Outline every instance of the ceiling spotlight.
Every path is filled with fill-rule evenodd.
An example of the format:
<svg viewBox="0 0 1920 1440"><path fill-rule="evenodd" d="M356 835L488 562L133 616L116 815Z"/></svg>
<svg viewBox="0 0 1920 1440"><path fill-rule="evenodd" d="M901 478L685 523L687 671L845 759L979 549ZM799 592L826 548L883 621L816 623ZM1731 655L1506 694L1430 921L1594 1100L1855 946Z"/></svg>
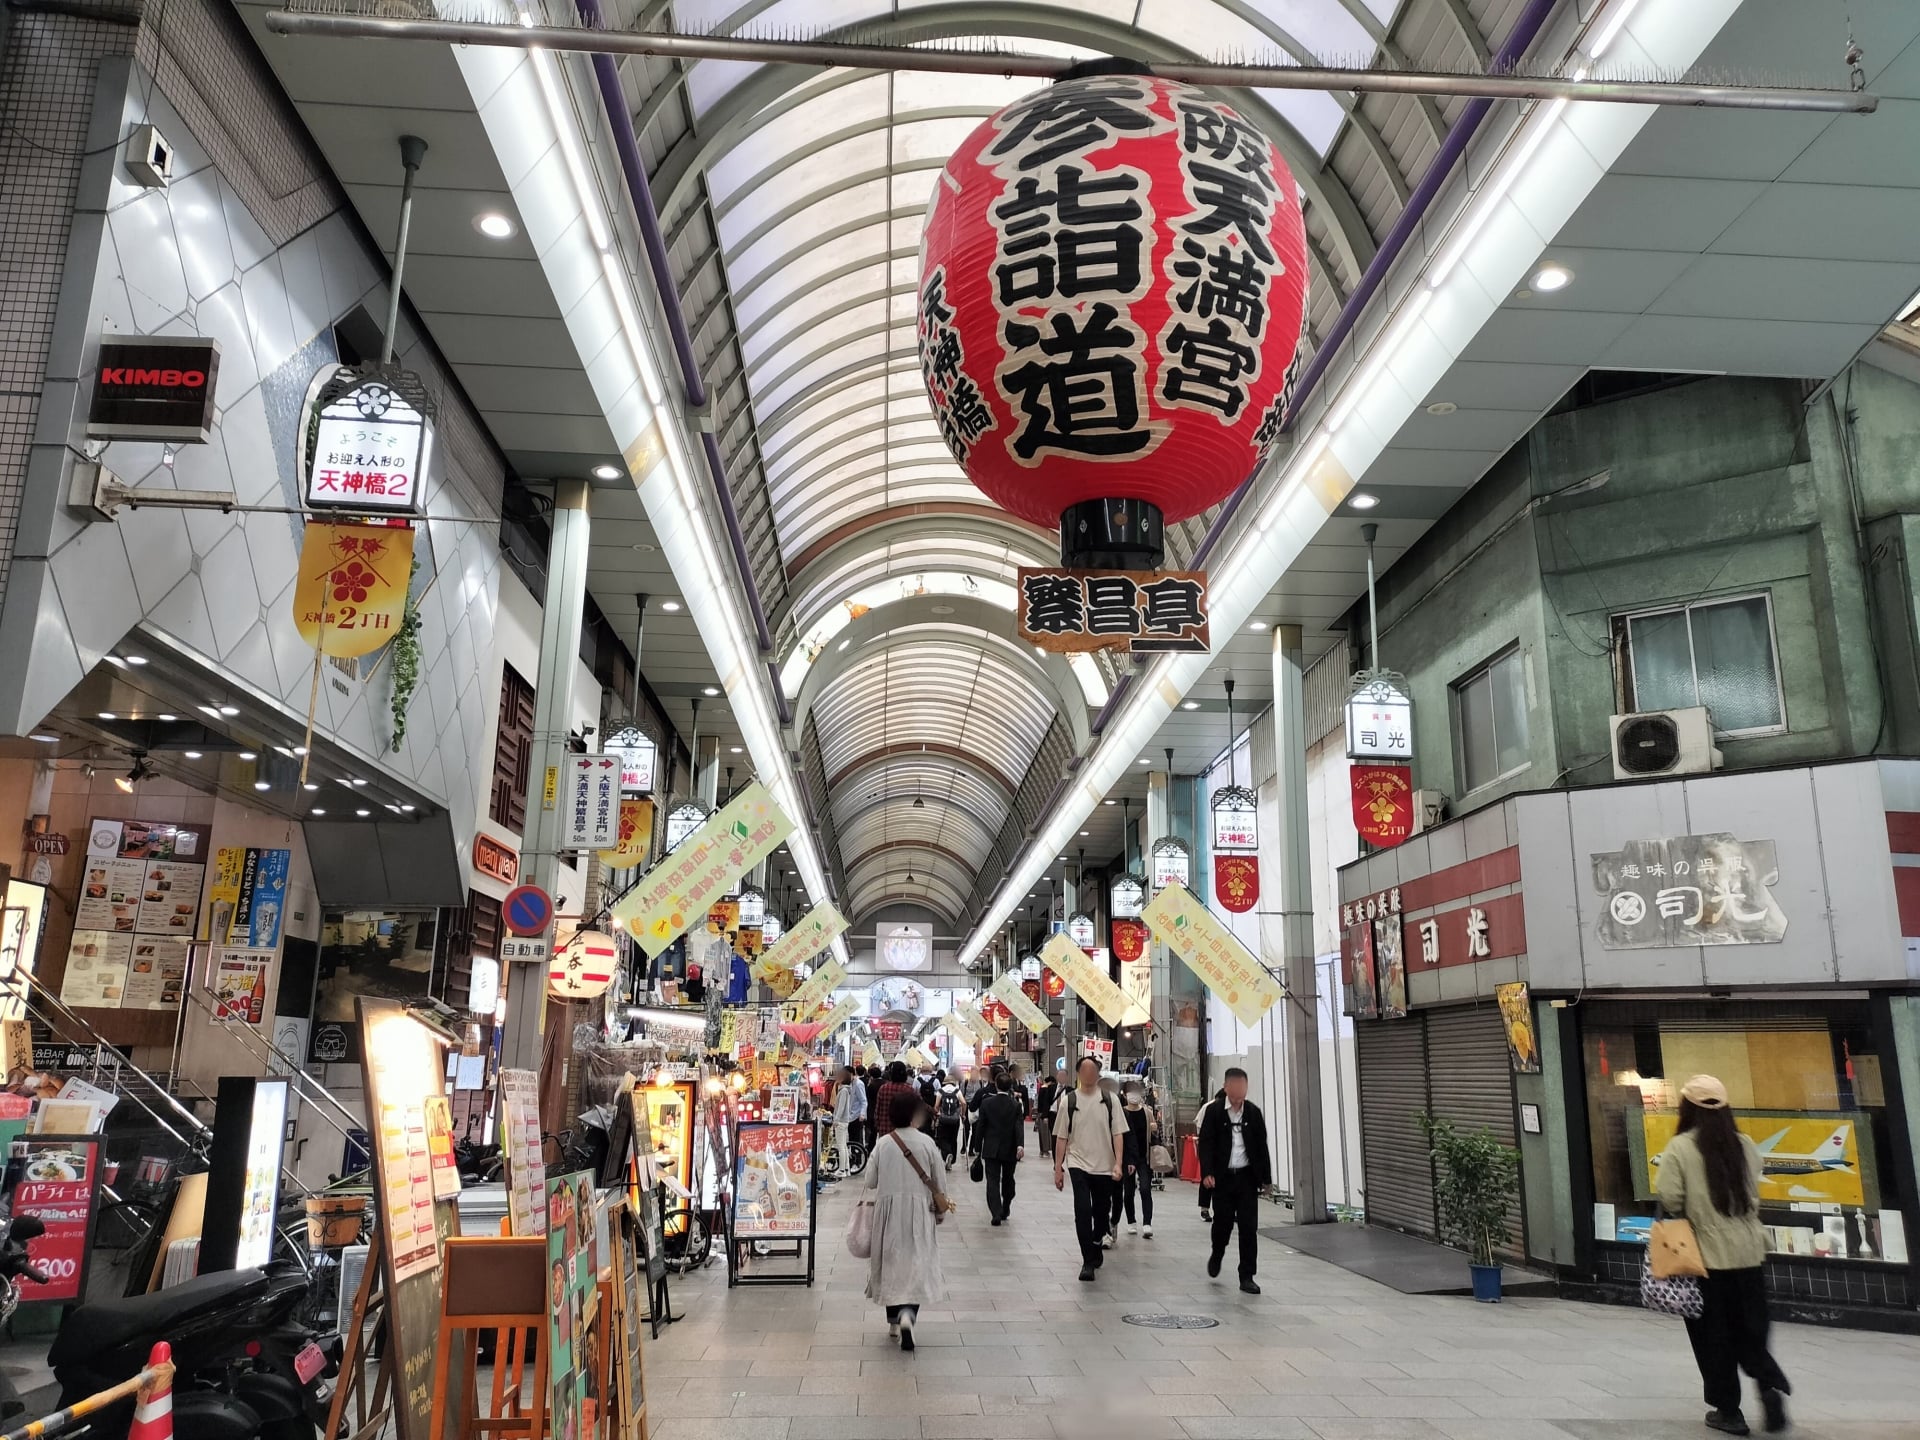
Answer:
<svg viewBox="0 0 1920 1440"><path fill-rule="evenodd" d="M291 753L295 756L304 756L308 754L308 748L304 746L294 746Z"/></svg>
<svg viewBox="0 0 1920 1440"><path fill-rule="evenodd" d="M1440 417L1451 415L1457 412L1458 407L1455 402L1447 401L1437 401L1425 406L1426 413L1431 416Z"/></svg>
<svg viewBox="0 0 1920 1440"><path fill-rule="evenodd" d="M98 718L107 721L113 721L117 719L117 715L113 712L102 711L98 713Z"/></svg>
<svg viewBox="0 0 1920 1440"><path fill-rule="evenodd" d="M255 781L253 787L256 791L266 791L270 789L270 782L263 780Z"/></svg>
<svg viewBox="0 0 1920 1440"><path fill-rule="evenodd" d="M324 816L326 813L325 809L321 807L313 807L309 813L318 816Z"/></svg>
<svg viewBox="0 0 1920 1440"><path fill-rule="evenodd" d="M114 784L123 793L132 794L139 783L153 776L155 772L150 764L144 751L134 752L132 766L125 776L115 777Z"/></svg>
<svg viewBox="0 0 1920 1440"><path fill-rule="evenodd" d="M1200 708L1200 703L1196 700L1187 700L1182 703L1182 709L1188 711L1193 711Z"/></svg>
<svg viewBox="0 0 1920 1440"><path fill-rule="evenodd" d="M157 716L158 720L164 723L172 723L178 720L178 715L164 713Z"/></svg>
<svg viewBox="0 0 1920 1440"><path fill-rule="evenodd" d="M416 807L411 804L401 804L398 808L403 812L412 813Z"/></svg>
<svg viewBox="0 0 1920 1440"><path fill-rule="evenodd" d="M1268 622L1261 620L1254 620L1248 623L1248 631L1259 632L1266 631L1269 627Z"/></svg>
<svg viewBox="0 0 1920 1440"><path fill-rule="evenodd" d="M220 715L228 717L236 716L240 713L238 707L227 705L223 705L218 707Z"/></svg>
<svg viewBox="0 0 1920 1440"><path fill-rule="evenodd" d="M1140 757L1137 762L1139 765L1146 766L1150 765L1152 763L1150 757Z"/></svg>
<svg viewBox="0 0 1920 1440"><path fill-rule="evenodd" d="M924 798L917 794L912 803L912 808L924 808Z"/></svg>
<svg viewBox="0 0 1920 1440"><path fill-rule="evenodd" d="M371 815L371 810L364 808L358 808L355 812L356 815L363 818Z"/></svg>
<svg viewBox="0 0 1920 1440"><path fill-rule="evenodd" d="M662 609L667 612L672 613L678 613L682 608L681 602L674 600L667 600L662 602Z"/></svg>
<svg viewBox="0 0 1920 1440"><path fill-rule="evenodd" d="M1082 830L1080 834L1083 839L1090 836L1090 830Z"/></svg>
<svg viewBox="0 0 1920 1440"><path fill-rule="evenodd" d="M60 737L52 734L36 733L29 736L32 741L43 743L58 743Z"/></svg>
<svg viewBox="0 0 1920 1440"><path fill-rule="evenodd" d="M489 238L500 240L511 238L516 232L517 227L511 218L497 212L488 212L475 217L473 224L478 231Z"/></svg>
<svg viewBox="0 0 1920 1440"><path fill-rule="evenodd" d="M203 752L196 750L189 750L181 752L185 759L196 760L202 758Z"/></svg>
<svg viewBox="0 0 1920 1440"><path fill-rule="evenodd" d="M618 466L603 463L592 467L591 473L594 478L604 481L612 481L621 478L623 472Z"/></svg>
<svg viewBox="0 0 1920 1440"><path fill-rule="evenodd" d="M739 746L732 746L729 753L737 755L743 753L743 747Z"/></svg>
<svg viewBox="0 0 1920 1440"><path fill-rule="evenodd" d="M1359 510L1370 510L1378 506L1379 498L1371 493L1363 492L1353 492L1347 499L1348 508Z"/></svg>
<svg viewBox="0 0 1920 1440"><path fill-rule="evenodd" d="M356 777L351 780L351 784L357 787L364 786L368 783L365 778Z"/></svg>
<svg viewBox="0 0 1920 1440"><path fill-rule="evenodd" d="M129 654L122 657L127 664L135 666L145 666L148 662L147 657L137 655Z"/></svg>
<svg viewBox="0 0 1920 1440"><path fill-rule="evenodd" d="M317 782L308 781L303 783L303 789L309 792L313 792L318 791L320 787Z"/></svg>
<svg viewBox="0 0 1920 1440"><path fill-rule="evenodd" d="M1530 282L1531 288L1538 293L1553 293L1566 288L1574 278L1573 272L1561 264L1550 262L1540 266L1534 273Z"/></svg>
<svg viewBox="0 0 1920 1440"><path fill-rule="evenodd" d="M257 757L256 752L243 750L238 753L238 758L243 761L249 762L254 761Z"/></svg>
<svg viewBox="0 0 1920 1440"><path fill-rule="evenodd" d="M708 686L702 688L702 694L707 697L715 697L719 696L721 692L717 687Z"/></svg>
<svg viewBox="0 0 1920 1440"><path fill-rule="evenodd" d="M1102 802L1106 806L1115 806L1118 802L1113 799L1107 799Z"/></svg>

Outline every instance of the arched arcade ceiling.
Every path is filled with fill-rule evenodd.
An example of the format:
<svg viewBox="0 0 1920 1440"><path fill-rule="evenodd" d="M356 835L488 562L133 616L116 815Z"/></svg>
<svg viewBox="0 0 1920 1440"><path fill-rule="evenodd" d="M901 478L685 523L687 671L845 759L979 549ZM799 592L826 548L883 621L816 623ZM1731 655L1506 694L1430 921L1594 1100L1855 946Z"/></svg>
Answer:
<svg viewBox="0 0 1920 1440"><path fill-rule="evenodd" d="M931 572L1007 582L1016 566L1049 561L1054 539L993 509L966 481L942 445L922 388L914 347L914 295L922 214L943 159L982 118L1033 86L992 77L884 73L632 57L621 65L747 534L750 560L784 660L852 593ZM913 899L959 925L971 918L1054 785L1113 669L1108 663L1078 696L1008 650L1012 617L989 606L954 606L943 624L924 605L877 609L806 699L798 736L845 910L856 925L882 903ZM910 5L893 0L639 0L621 20L724 33L827 33L851 27L889 42L989 39L1066 54L1156 58L1262 53L1434 68L1478 66L1500 44L1523 0L1028 0ZM1230 96L1285 152L1303 194L1313 269L1306 347L1317 344L1429 163L1460 101L1288 91ZM1171 559L1190 553L1203 526L1193 521L1170 538Z"/></svg>

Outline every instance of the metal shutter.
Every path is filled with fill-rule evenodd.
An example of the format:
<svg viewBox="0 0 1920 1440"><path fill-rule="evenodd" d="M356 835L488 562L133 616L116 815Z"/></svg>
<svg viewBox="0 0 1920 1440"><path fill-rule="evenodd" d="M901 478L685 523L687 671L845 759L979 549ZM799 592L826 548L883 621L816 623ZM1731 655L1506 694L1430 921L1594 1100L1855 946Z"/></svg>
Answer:
<svg viewBox="0 0 1920 1440"><path fill-rule="evenodd" d="M1399 1020L1355 1023L1362 1136L1363 1194L1368 1222L1427 1236L1435 1234L1431 1166L1417 1117L1428 1108L1426 1048L1420 1014Z"/></svg>
<svg viewBox="0 0 1920 1440"><path fill-rule="evenodd" d="M1467 1133L1487 1129L1504 1145L1517 1145L1510 1054L1497 1006L1489 1003L1425 1011L1432 1112ZM1509 1235L1514 1254L1524 1254L1524 1235L1521 1209L1517 1195L1509 1209Z"/></svg>

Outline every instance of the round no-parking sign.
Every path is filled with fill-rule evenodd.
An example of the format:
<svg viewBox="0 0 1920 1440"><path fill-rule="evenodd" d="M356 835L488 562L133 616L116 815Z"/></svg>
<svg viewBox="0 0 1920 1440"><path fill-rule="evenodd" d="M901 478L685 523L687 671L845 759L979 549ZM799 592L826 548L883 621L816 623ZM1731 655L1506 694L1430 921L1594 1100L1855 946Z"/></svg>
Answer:
<svg viewBox="0 0 1920 1440"><path fill-rule="evenodd" d="M512 934L524 937L542 935L548 928L554 919L554 907L552 899L544 889L530 884L515 887L507 896L502 908L503 923Z"/></svg>

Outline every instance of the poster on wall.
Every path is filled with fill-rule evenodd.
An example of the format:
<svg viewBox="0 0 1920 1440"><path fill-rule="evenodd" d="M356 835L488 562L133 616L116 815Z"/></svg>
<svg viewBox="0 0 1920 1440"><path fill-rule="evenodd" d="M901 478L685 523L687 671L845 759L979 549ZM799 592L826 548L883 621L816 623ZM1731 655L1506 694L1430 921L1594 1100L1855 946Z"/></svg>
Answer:
<svg viewBox="0 0 1920 1440"><path fill-rule="evenodd" d="M291 860L290 850L243 847L221 847L216 850L209 884L206 922L201 927L199 938L218 944L270 950L279 945Z"/></svg>
<svg viewBox="0 0 1920 1440"><path fill-rule="evenodd" d="M191 943L186 937L134 935L132 939L128 976L121 1004L124 1009L173 1009L179 1005L185 983Z"/></svg>
<svg viewBox="0 0 1920 1440"><path fill-rule="evenodd" d="M547 1179L545 1193L549 1290L547 1337L549 1402L553 1436L560 1440L599 1433L584 1422L591 1378L598 1375L598 1360L587 1324L588 1303L597 1281L596 1226L593 1177L589 1171Z"/></svg>
<svg viewBox="0 0 1920 1440"><path fill-rule="evenodd" d="M222 948L216 950L210 984L215 996L215 1019L224 1023L242 1023L257 1026L264 1020L269 978L274 956L271 949Z"/></svg>
<svg viewBox="0 0 1920 1440"><path fill-rule="evenodd" d="M66 1005L100 1008L173 1008L179 1004L185 971L185 944L197 931L209 833L207 827L97 817L89 822L81 886L74 910L74 928L60 995Z"/></svg>
<svg viewBox="0 0 1920 1440"><path fill-rule="evenodd" d="M1758 1195L1761 1206L1816 1210L1821 1206L1879 1208L1880 1202L1870 1114L1856 1111L1816 1112L1769 1110L1737 1110L1735 1127L1755 1143L1763 1166ZM1643 1112L1640 1127L1628 1126L1638 1199L1653 1199L1661 1157L1678 1129L1678 1113L1664 1110Z"/></svg>
<svg viewBox="0 0 1920 1440"><path fill-rule="evenodd" d="M426 996L431 975L438 924L437 911L328 911L323 916L313 1012L307 1058L309 1063L352 1063L359 1059L358 1033L354 1020L356 998L364 996L401 1002Z"/></svg>
<svg viewBox="0 0 1920 1440"><path fill-rule="evenodd" d="M1403 948L1403 924L1399 915L1374 919L1374 945L1379 1016L1384 1019L1403 1018L1407 1013L1407 987Z"/></svg>
<svg viewBox="0 0 1920 1440"><path fill-rule="evenodd" d="M1357 1018L1376 1018L1379 1013L1376 977L1373 921L1362 921L1350 927L1346 933L1347 1012Z"/></svg>
<svg viewBox="0 0 1920 1440"><path fill-rule="evenodd" d="M1536 1074L1541 1072L1541 1058L1534 1035L1528 984L1522 980L1495 985L1495 995L1508 1043L1512 1070L1519 1074Z"/></svg>
<svg viewBox="0 0 1920 1440"><path fill-rule="evenodd" d="M746 1123L738 1125L732 1234L740 1238L806 1237L812 1233L812 1188L814 1127L809 1124Z"/></svg>

